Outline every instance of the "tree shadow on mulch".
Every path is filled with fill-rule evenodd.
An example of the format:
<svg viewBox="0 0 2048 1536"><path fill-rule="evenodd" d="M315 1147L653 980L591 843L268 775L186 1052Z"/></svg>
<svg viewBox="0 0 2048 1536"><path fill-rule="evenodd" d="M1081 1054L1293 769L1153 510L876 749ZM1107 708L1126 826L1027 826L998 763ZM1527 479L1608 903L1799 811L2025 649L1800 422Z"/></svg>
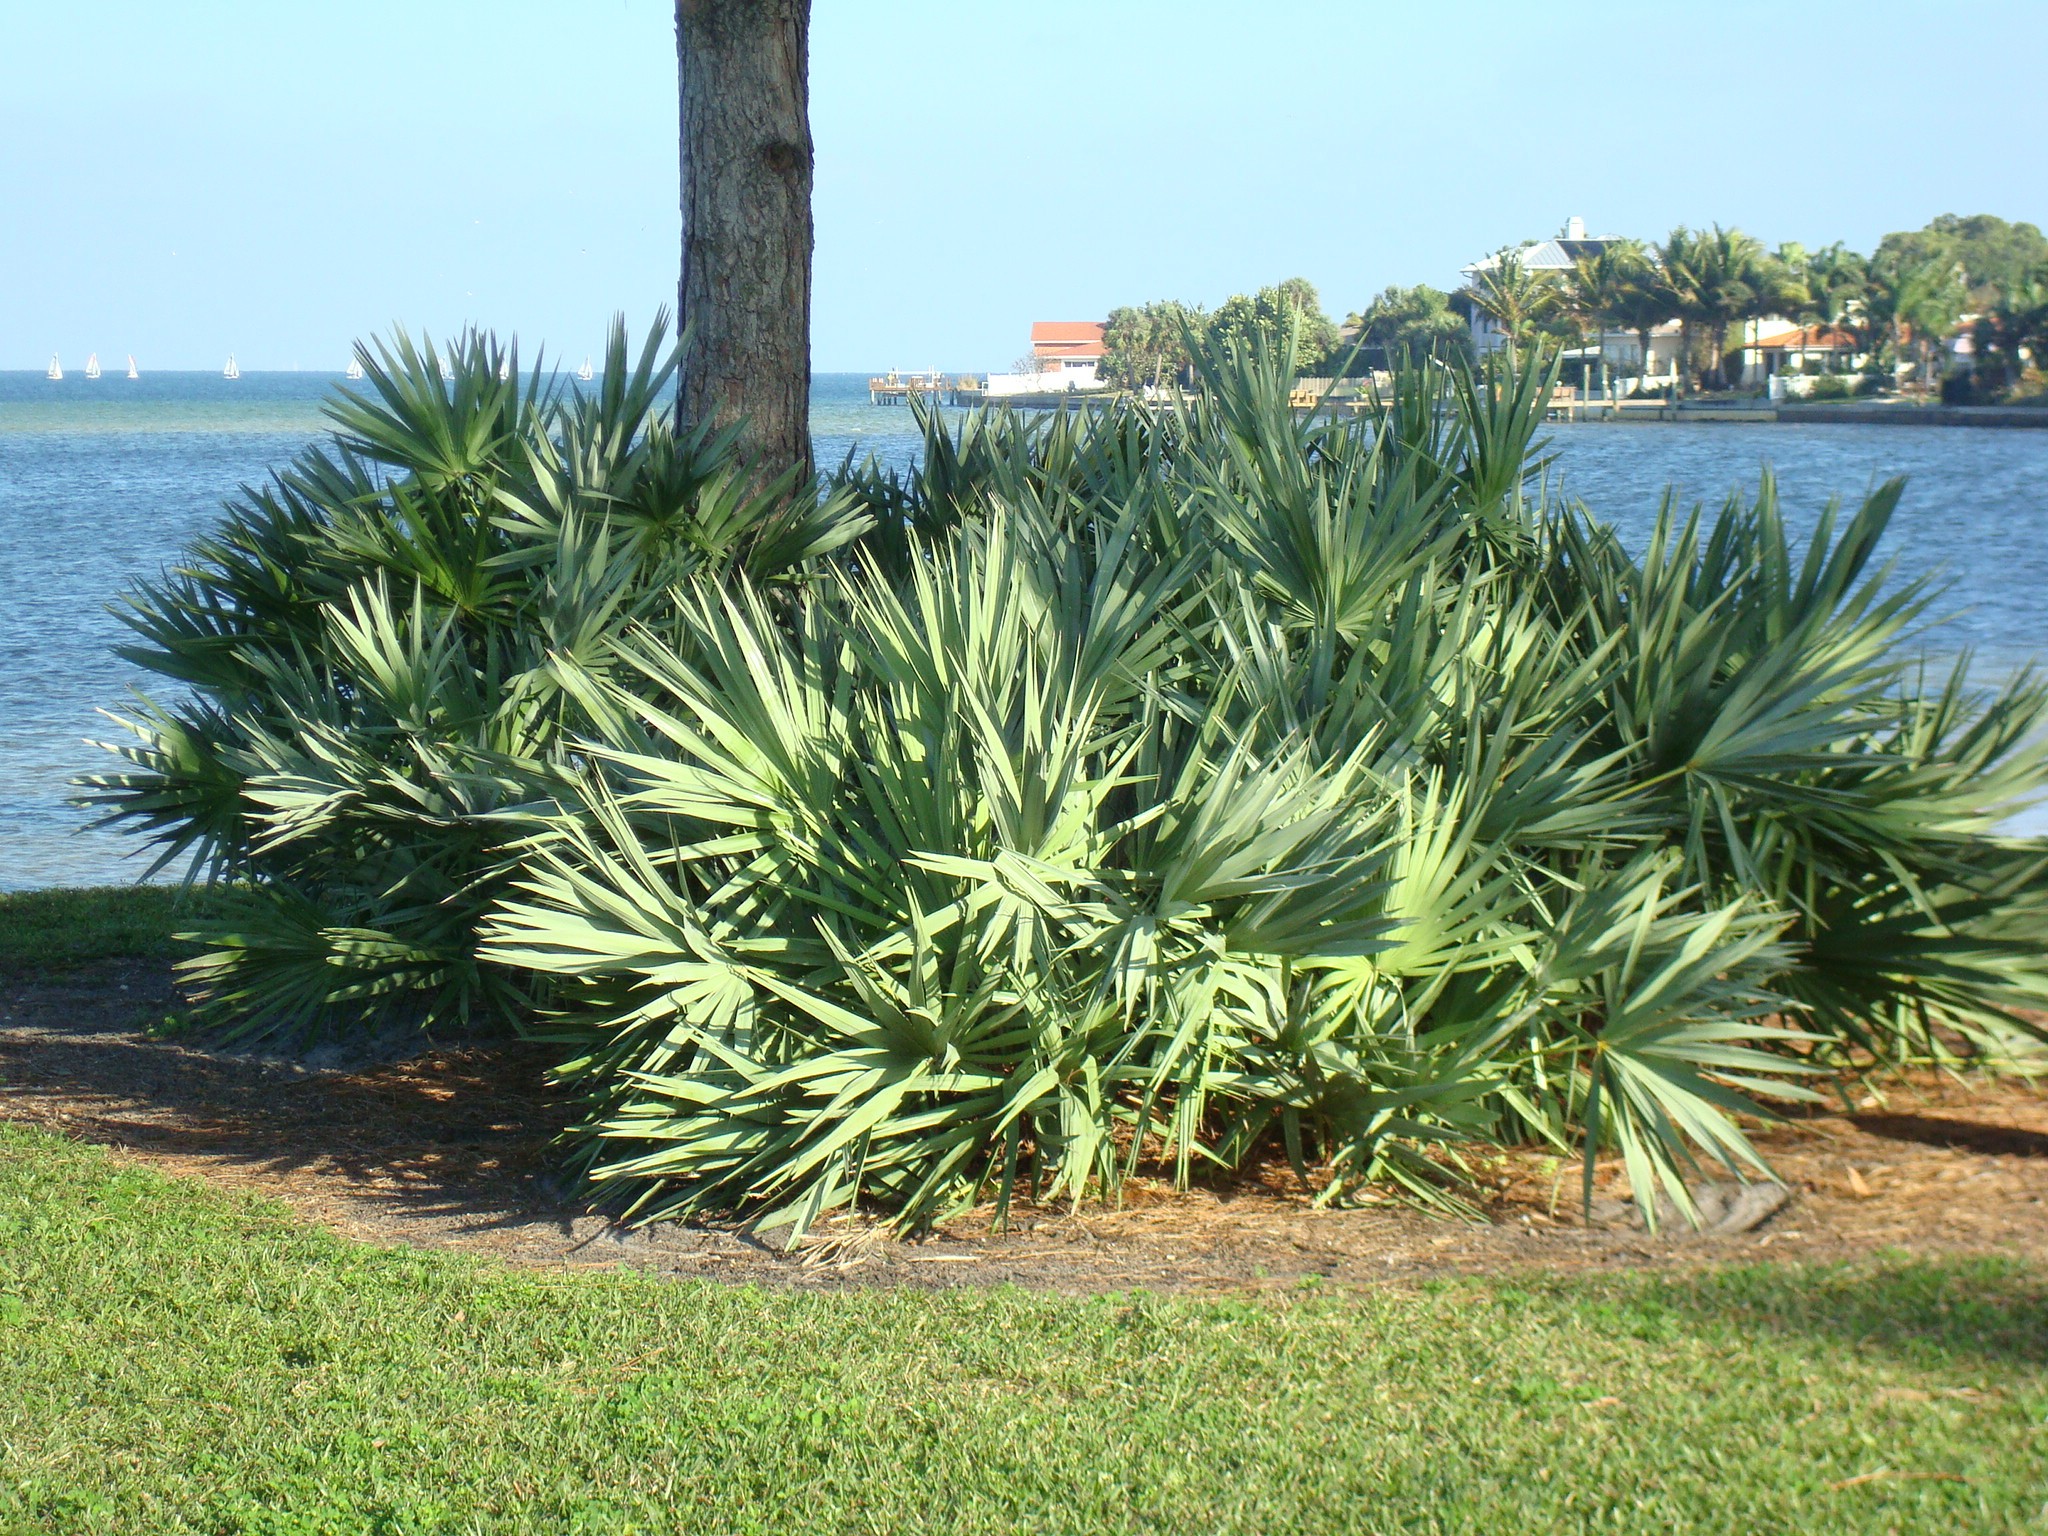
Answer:
<svg viewBox="0 0 2048 1536"><path fill-rule="evenodd" d="M1938 1147L1954 1147L1990 1156L2048 1158L2048 1133L2016 1127L1992 1125L1942 1116L1905 1113L1865 1114L1854 1116L1854 1125L1862 1132L1889 1140Z"/></svg>
<svg viewBox="0 0 2048 1536"><path fill-rule="evenodd" d="M163 1040L137 1033L137 1021L173 999L167 967L142 962L6 985L4 1032L0 1032L0 1072L8 1116L146 1152L194 1156L268 1177L315 1172L420 1215L470 1215L559 1204L551 1183L549 1149L570 1108L546 1083L552 1052L520 1043L437 1045L421 1037L416 1053L350 1070L310 1070L287 1059L213 1049L203 1040Z"/></svg>

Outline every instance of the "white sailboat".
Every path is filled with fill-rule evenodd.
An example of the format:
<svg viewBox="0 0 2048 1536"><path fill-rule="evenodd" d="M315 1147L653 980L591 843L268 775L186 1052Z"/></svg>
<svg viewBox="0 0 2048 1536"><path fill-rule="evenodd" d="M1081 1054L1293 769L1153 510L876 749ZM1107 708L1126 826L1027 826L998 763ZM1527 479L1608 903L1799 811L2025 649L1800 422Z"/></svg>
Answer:
<svg viewBox="0 0 2048 1536"><path fill-rule="evenodd" d="M453 382L455 376L451 361L444 358L440 364L441 379L445 382Z"/></svg>
<svg viewBox="0 0 2048 1536"><path fill-rule="evenodd" d="M498 368L498 377L500 381L508 380L510 373L510 365L507 359L501 358Z"/></svg>
<svg viewBox="0 0 2048 1536"><path fill-rule="evenodd" d="M54 352L46 373L46 377L51 380L61 380L64 376L58 356Z"/></svg>
<svg viewBox="0 0 2048 1536"><path fill-rule="evenodd" d="M590 359L587 355L576 377L583 381L591 381L594 377L594 370Z"/></svg>
<svg viewBox="0 0 2048 1536"><path fill-rule="evenodd" d="M223 370L223 378L231 380L238 379L242 376L234 356L231 352Z"/></svg>
<svg viewBox="0 0 2048 1536"><path fill-rule="evenodd" d="M96 352L89 355L83 375L88 379L96 380L101 377L101 370Z"/></svg>
<svg viewBox="0 0 2048 1536"><path fill-rule="evenodd" d="M365 372L359 360L351 359L345 372L345 377L351 381L361 381L365 376Z"/></svg>
<svg viewBox="0 0 2048 1536"><path fill-rule="evenodd" d="M134 357L131 353L127 358L127 373L126 377L130 380L138 380L140 376Z"/></svg>

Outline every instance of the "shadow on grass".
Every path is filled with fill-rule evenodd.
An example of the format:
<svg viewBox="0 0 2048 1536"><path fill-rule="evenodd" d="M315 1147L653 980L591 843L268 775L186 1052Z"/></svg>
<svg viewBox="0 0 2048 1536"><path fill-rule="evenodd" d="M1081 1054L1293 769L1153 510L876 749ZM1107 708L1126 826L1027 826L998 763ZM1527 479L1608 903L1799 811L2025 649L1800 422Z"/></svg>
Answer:
<svg viewBox="0 0 2048 1536"><path fill-rule="evenodd" d="M1622 1282L1613 1323L1642 1335L1714 1332L1752 1338L1768 1334L1834 1341L1847 1350L1880 1353L1917 1366L1953 1366L1972 1358L2005 1366L2048 1367L2048 1273L2021 1260L1991 1257L1925 1260L1890 1256L1843 1265L1761 1264L1640 1277ZM1571 1299L1579 1283L1565 1279L1552 1282L1559 1299Z"/></svg>
<svg viewBox="0 0 2048 1536"><path fill-rule="evenodd" d="M0 978L44 975L102 961L168 958L185 951L170 936L218 905L218 897L169 885L140 885L120 887L53 888L0 893Z"/></svg>

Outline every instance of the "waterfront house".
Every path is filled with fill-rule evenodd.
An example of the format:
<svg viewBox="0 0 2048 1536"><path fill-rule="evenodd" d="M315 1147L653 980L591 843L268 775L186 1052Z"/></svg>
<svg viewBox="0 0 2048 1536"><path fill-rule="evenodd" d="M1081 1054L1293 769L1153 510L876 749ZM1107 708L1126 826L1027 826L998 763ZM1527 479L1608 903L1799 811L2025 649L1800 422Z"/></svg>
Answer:
<svg viewBox="0 0 2048 1536"><path fill-rule="evenodd" d="M990 374L988 381L988 396L1094 390L1104 387L1097 374L1104 351L1105 321L1038 321L1031 326L1030 353L1036 367L1029 373Z"/></svg>
<svg viewBox="0 0 2048 1536"><path fill-rule="evenodd" d="M1644 360L1641 338L1633 331L1612 330L1589 333L1589 339L1580 347L1564 349L1563 355L1569 372L1572 363L1581 365L1573 375L1604 392L1612 390L1622 394L1659 389L1678 382L1678 362L1684 337L1681 323L1673 319L1651 328L1648 334L1649 354Z"/></svg>
<svg viewBox="0 0 2048 1536"><path fill-rule="evenodd" d="M1468 289L1479 276L1497 268L1508 255L1517 260L1524 271L1540 277L1559 278L1571 271L1579 260L1597 257L1606 247L1622 238L1616 235L1590 236L1583 217L1571 216L1558 236L1485 256L1460 269ZM1468 307L1471 340L1476 351L1483 356L1506 346L1508 338L1495 319L1475 305ZM1631 356L1638 350L1630 337Z"/></svg>
<svg viewBox="0 0 2048 1536"><path fill-rule="evenodd" d="M1741 383L1746 387L1768 386L1776 376L1849 372L1862 363L1858 339L1845 329L1799 324L1773 316L1745 323L1741 351Z"/></svg>
<svg viewBox="0 0 2048 1536"><path fill-rule="evenodd" d="M1032 354L1039 360L1041 374L1056 375L1070 388L1094 388L1097 383L1097 370L1105 351L1106 324L1102 322L1041 322L1034 323L1031 329Z"/></svg>
<svg viewBox="0 0 2048 1536"><path fill-rule="evenodd" d="M1613 330L1589 334L1582 345L1564 350L1567 377L1579 380L1587 389L1624 394L1660 389L1678 382L1684 329L1675 318L1653 327L1648 334L1648 357L1644 356L1643 341L1634 331ZM1557 236L1488 255L1461 268L1469 292L1476 279L1497 268L1507 255L1516 259L1527 273L1559 282L1581 261L1594 258L1623 236L1590 234L1583 219L1574 215ZM1497 321L1474 303L1465 304L1473 347L1482 356L1504 347L1509 339ZM1766 334L1792 328L1794 322L1773 317L1761 323Z"/></svg>

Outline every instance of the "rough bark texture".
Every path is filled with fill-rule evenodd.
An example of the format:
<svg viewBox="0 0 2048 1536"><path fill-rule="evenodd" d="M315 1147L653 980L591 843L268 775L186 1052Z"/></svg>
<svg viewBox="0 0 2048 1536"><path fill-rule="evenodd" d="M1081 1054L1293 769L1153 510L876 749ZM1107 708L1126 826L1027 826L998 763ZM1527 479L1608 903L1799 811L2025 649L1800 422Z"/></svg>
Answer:
<svg viewBox="0 0 2048 1536"><path fill-rule="evenodd" d="M809 462L808 412L813 160L807 81L809 0L677 0L681 141L682 265L678 308L687 337L678 407L684 422L748 420L748 446L764 469Z"/></svg>

